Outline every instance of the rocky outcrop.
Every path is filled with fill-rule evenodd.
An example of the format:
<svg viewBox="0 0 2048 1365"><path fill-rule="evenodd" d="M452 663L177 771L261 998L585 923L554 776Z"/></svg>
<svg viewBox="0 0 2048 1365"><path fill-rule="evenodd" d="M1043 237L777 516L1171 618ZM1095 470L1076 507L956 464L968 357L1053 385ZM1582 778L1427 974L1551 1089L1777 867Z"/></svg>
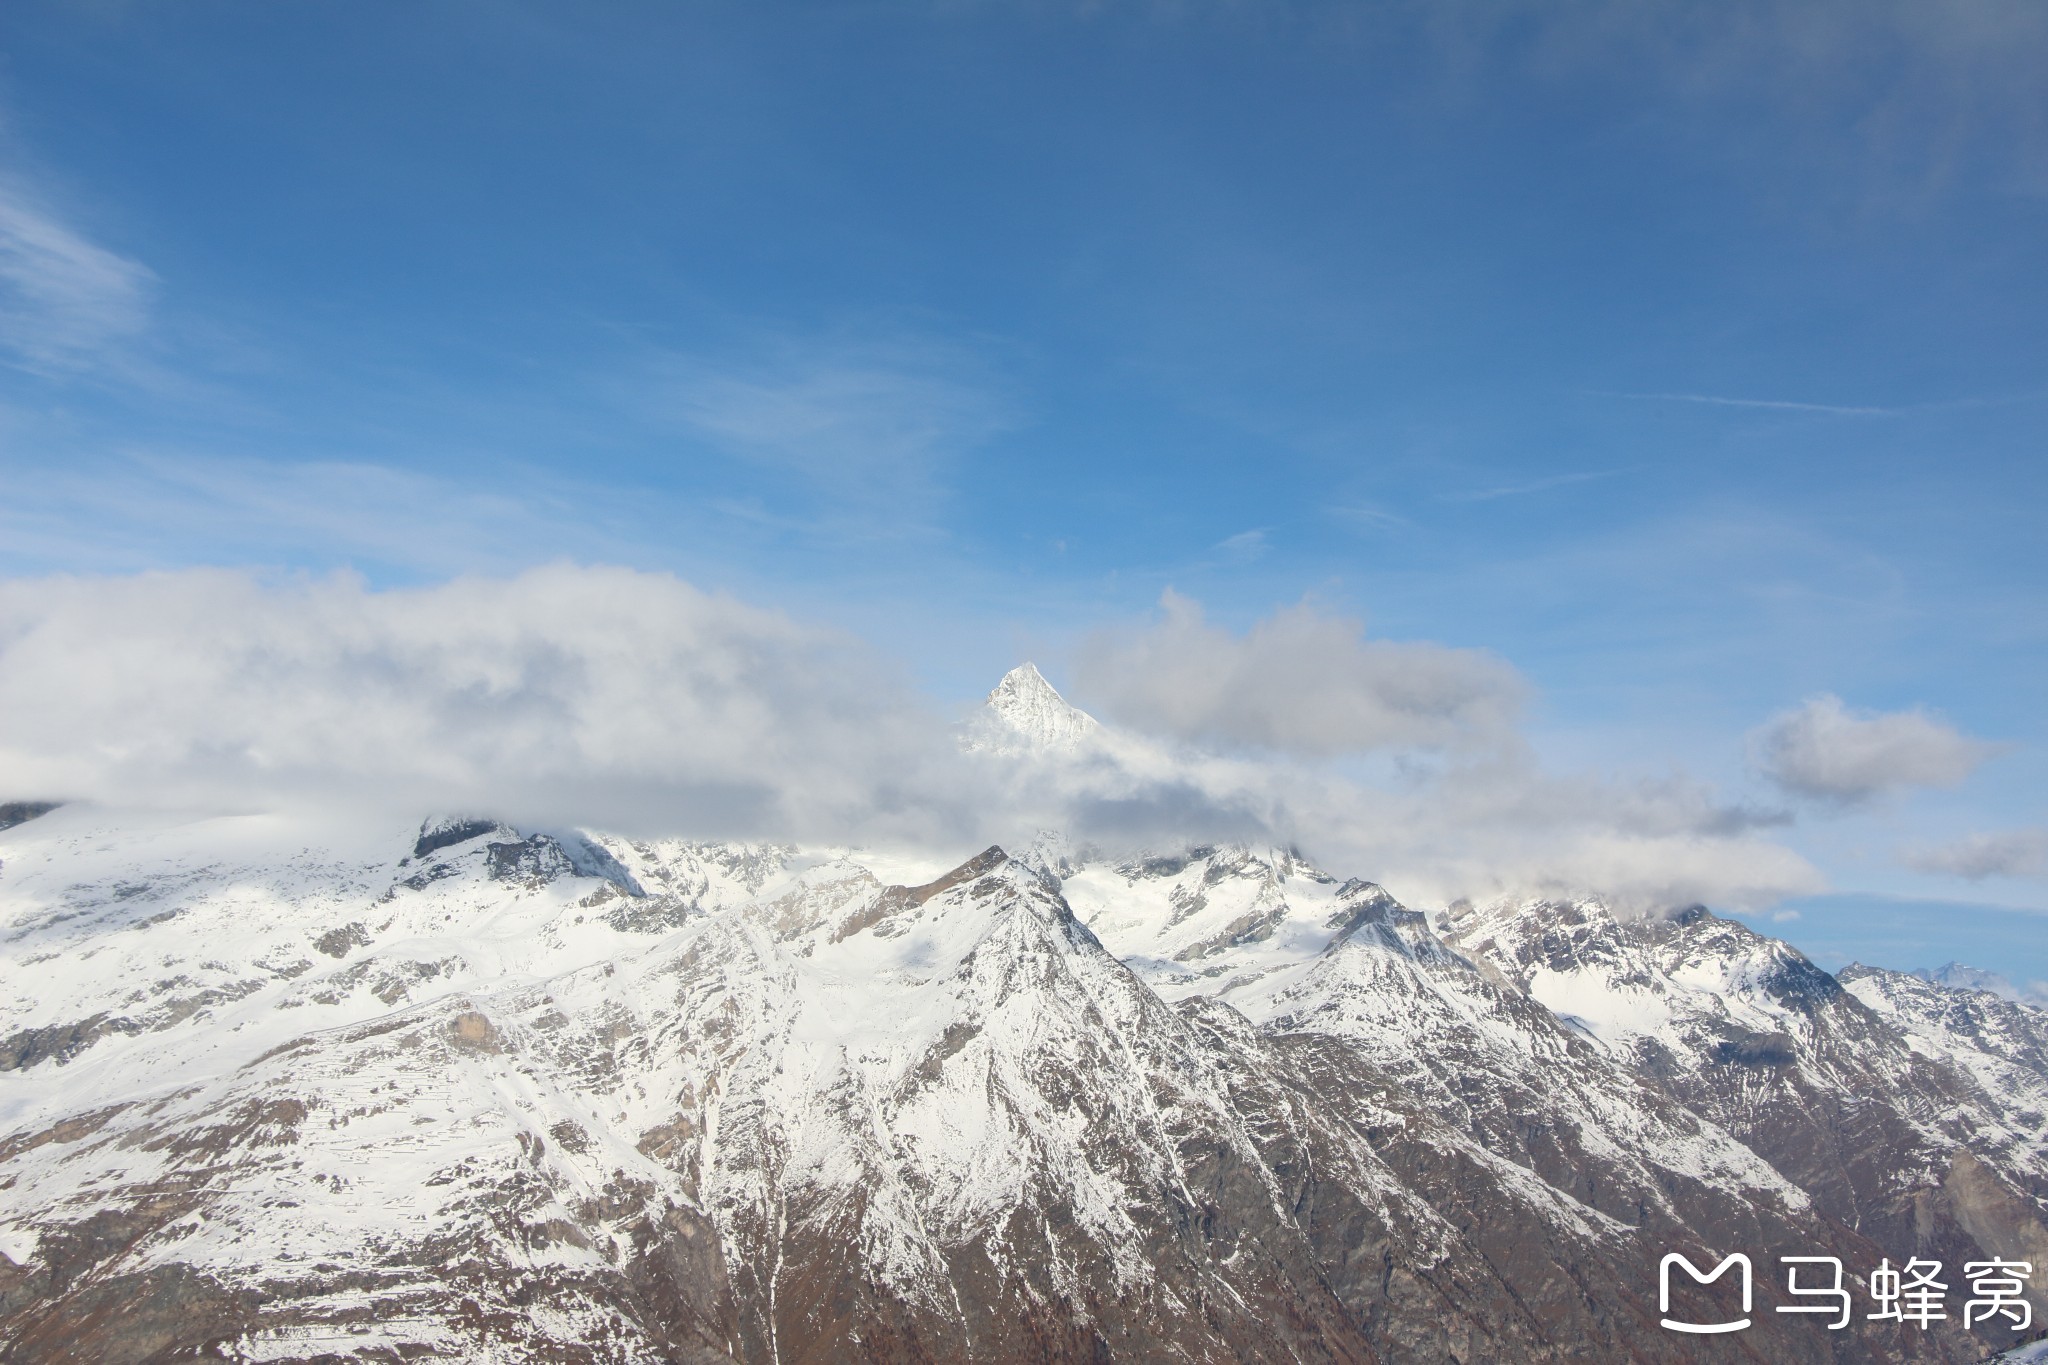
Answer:
<svg viewBox="0 0 2048 1365"><path fill-rule="evenodd" d="M42 816L58 808L61 803L46 801L0 801L0 830L5 830Z"/></svg>

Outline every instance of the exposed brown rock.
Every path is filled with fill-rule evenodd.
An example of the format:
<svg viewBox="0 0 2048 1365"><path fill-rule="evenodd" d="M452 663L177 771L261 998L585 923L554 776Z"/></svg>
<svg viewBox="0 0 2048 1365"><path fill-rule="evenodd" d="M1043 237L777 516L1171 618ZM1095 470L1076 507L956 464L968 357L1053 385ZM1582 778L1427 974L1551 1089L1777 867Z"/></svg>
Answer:
<svg viewBox="0 0 2048 1365"><path fill-rule="evenodd" d="M449 1021L448 1030L451 1042L460 1049L495 1054L502 1050L497 1029L483 1013L474 1009L461 1012Z"/></svg>

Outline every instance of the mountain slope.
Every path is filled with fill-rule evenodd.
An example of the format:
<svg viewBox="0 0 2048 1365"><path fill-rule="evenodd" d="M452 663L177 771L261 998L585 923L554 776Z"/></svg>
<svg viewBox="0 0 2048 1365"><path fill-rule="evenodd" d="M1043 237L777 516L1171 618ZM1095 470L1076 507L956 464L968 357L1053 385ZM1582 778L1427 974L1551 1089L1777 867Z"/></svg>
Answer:
<svg viewBox="0 0 2048 1365"><path fill-rule="evenodd" d="M888 886L856 858L439 823L323 851L292 827L235 822L122 829L77 810L12 832L0 855L12 1039L0 1146L0 1309L9 1360L142 1360L209 1344L243 1359L299 1360L427 1351L469 1360L950 1359L1428 1360L1691 1359L1692 1343L1658 1330L1649 1268L1665 1248L1829 1249L1860 1265L1882 1251L1751 1150L1365 883L1338 883L1293 856L1224 849L1118 862L1110 878L1069 875L1088 914L1156 947L1207 914L1285 905L1272 934L1193 954L1195 973L1154 952L1128 968L1071 908L1056 876L992 849L925 886ZM1774 1315L1730 1347L1748 1359L1974 1359L1979 1349L1953 1331L1842 1344ZM1215 903L1170 921L1204 885Z"/></svg>
<svg viewBox="0 0 2048 1365"><path fill-rule="evenodd" d="M1620 918L1596 900L1508 902L1453 911L1450 941L1589 1032L1618 1062L1730 1132L1812 1196L1822 1213L1879 1243L1955 1262L1995 1254L2024 1259L2044 1245L2043 1076L2039 1011L1975 993L1955 992L1896 973L1826 974L1790 947L1696 907L1667 917Z"/></svg>

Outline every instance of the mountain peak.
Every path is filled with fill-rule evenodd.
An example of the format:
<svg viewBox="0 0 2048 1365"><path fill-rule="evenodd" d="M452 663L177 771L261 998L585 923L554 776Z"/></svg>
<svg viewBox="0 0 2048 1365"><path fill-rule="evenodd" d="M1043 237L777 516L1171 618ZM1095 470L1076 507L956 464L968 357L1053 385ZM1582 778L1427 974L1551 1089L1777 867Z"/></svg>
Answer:
<svg viewBox="0 0 2048 1365"><path fill-rule="evenodd" d="M1045 696L1057 701L1065 701L1032 662L1027 660L1006 673L989 696L990 703L995 704L999 698L1015 696Z"/></svg>
<svg viewBox="0 0 2048 1365"><path fill-rule="evenodd" d="M1073 748L1092 737L1101 727L1093 717L1068 703L1028 660L1006 674L988 696L984 705L1003 723L1036 746L1052 748Z"/></svg>

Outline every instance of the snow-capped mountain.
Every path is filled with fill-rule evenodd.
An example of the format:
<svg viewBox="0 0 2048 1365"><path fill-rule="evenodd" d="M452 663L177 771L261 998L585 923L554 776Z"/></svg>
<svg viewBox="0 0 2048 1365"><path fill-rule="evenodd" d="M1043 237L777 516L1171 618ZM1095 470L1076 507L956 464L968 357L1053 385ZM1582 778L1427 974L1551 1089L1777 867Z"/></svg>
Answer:
<svg viewBox="0 0 2048 1365"><path fill-rule="evenodd" d="M1101 737L1102 728L1095 718L1066 701L1028 660L1007 673L985 699L983 715L991 722L985 743L998 747L1031 751L1072 752Z"/></svg>
<svg viewBox="0 0 2048 1365"><path fill-rule="evenodd" d="M297 1360L1973 1361L2021 1340L2009 1325L1824 1324L1787 1314L1773 1256L1834 1255L1860 1277L1885 1258L2048 1260L2048 1011L1887 971L1822 972L1790 948L1701 910L1630 919L1591 901L1456 906L1438 927L1371 882L1335 877L1292 849L1210 846L1110 853L1047 834L1025 849L963 850L950 869L873 851L635 839L455 814L397 827L247 816L201 819L43 805L0 832L0 1361ZM1662 1328L1656 1266L1664 1254L1749 1253L1759 1270L1753 1326L1710 1343ZM1065 747L1095 733L1027 664L991 695L990 712L1021 741Z"/></svg>

